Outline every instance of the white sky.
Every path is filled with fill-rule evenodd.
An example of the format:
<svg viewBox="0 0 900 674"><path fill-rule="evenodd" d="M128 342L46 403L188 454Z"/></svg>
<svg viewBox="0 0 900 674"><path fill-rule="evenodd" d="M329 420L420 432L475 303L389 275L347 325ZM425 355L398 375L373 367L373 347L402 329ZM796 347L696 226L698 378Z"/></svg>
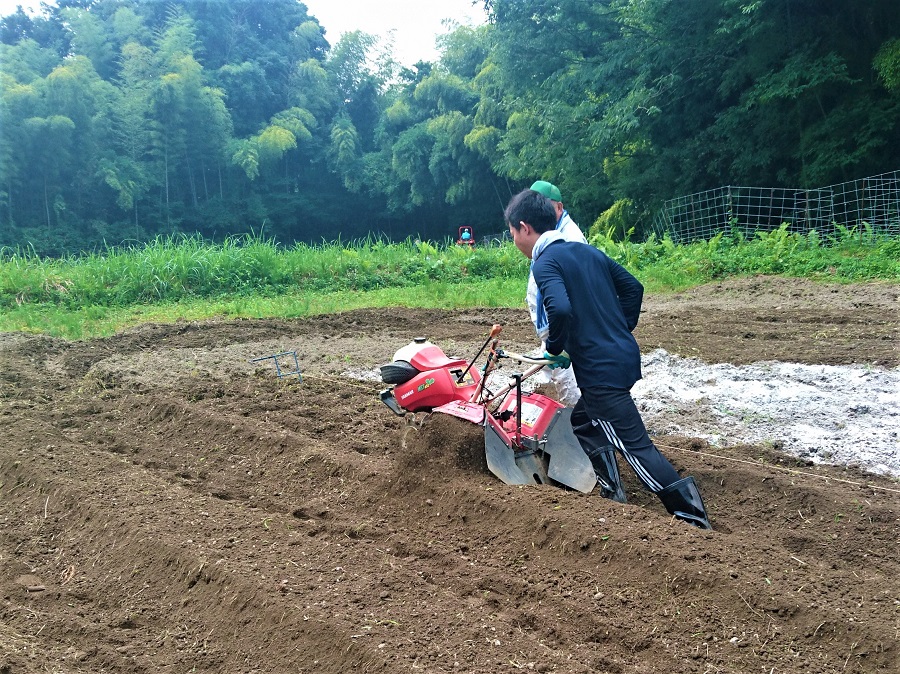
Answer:
<svg viewBox="0 0 900 674"><path fill-rule="evenodd" d="M344 32L359 30L384 38L393 30L394 44L393 52L397 61L408 67L419 60L436 60L438 54L435 48L435 36L447 32L441 21L450 18L462 25L480 25L486 21L482 1L473 5L471 0L302 0L307 7L310 15L315 16L326 31L326 38L333 46ZM0 0L0 16L6 16L14 12L17 5L21 4L26 9L39 9L41 0Z"/></svg>
<svg viewBox="0 0 900 674"><path fill-rule="evenodd" d="M473 5L471 0L303 0L310 15L315 16L326 31L326 38L333 46L343 33L358 30L386 38L390 31L394 31L394 56L401 64L409 66L419 60L436 60L438 53L435 48L435 36L447 32L441 21L450 18L462 25L482 25L486 20L482 1Z"/></svg>
<svg viewBox="0 0 900 674"><path fill-rule="evenodd" d="M0 0L0 16L7 16L15 12L17 5L21 5L26 11L39 9L41 3L40 0Z"/></svg>

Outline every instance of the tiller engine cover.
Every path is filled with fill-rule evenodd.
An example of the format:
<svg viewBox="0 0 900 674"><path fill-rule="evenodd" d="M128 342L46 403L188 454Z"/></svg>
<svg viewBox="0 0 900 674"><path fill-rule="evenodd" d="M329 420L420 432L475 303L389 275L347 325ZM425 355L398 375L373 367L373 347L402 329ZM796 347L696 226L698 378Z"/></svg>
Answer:
<svg viewBox="0 0 900 674"><path fill-rule="evenodd" d="M401 416L408 412L430 411L437 407L456 401L465 402L473 396L481 380L480 373L472 368L468 368L467 360L448 358L441 349L422 338L418 338L396 352L392 363L381 368L382 379L387 383L396 383L393 388L381 392L381 399L390 409Z"/></svg>

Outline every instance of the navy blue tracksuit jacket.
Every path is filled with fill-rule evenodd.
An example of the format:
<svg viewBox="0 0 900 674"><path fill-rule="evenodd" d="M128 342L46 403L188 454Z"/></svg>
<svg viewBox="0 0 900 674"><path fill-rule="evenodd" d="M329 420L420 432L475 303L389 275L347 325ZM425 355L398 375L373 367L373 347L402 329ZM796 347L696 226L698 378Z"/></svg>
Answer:
<svg viewBox="0 0 900 674"><path fill-rule="evenodd" d="M550 353L557 354L564 350L569 354L580 387L597 387L629 390L641 376L640 350L632 332L638 322L644 287L632 274L601 251L587 244L554 240L541 252L532 269L549 320L549 335L545 344Z"/></svg>

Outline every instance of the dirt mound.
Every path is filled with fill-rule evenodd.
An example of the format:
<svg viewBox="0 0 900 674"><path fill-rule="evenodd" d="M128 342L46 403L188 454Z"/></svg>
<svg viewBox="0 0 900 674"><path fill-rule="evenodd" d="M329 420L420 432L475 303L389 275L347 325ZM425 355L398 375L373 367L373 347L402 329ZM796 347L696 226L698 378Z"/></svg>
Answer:
<svg viewBox="0 0 900 674"><path fill-rule="evenodd" d="M504 324L503 340L514 351L534 346L526 311L361 311L293 321L233 321L145 326L111 338L80 343L11 334L0 340L0 673L47 672L503 672L894 672L900 670L897 635L900 624L900 483L853 468L814 465L759 445L712 446L700 438L662 435L655 439L681 473L697 477L716 531L705 532L673 520L625 468L628 505L553 487L506 487L485 470L481 429L446 415L404 420L378 401L378 384L345 375L373 371L413 336L425 335L455 355L474 354L492 323ZM775 279L754 279L710 286L671 297L648 297L637 336L644 350L660 349L712 363L751 363L763 360L898 367L896 285L823 286ZM271 354L296 351L303 376L277 377Z"/></svg>

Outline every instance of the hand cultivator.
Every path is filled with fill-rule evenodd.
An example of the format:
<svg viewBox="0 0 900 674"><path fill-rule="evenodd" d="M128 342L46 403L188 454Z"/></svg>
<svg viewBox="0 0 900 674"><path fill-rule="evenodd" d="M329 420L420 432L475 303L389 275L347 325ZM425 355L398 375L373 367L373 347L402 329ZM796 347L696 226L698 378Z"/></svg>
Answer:
<svg viewBox="0 0 900 674"><path fill-rule="evenodd" d="M436 412L451 415L482 426L485 430L485 453L489 470L506 484L559 484L586 493L591 492L598 481L593 466L573 433L570 421L571 409L544 395L523 392L522 383L542 369L548 361L505 351L499 347L500 325L494 325L485 343L471 360L449 358L439 347L420 337L395 352L392 363L381 367L381 379L392 387L380 392L381 400L398 416L421 412ZM501 368L505 359L528 366L525 371L512 373L507 384L499 388L487 386L489 375ZM474 366L486 348L488 352L481 369Z"/></svg>

